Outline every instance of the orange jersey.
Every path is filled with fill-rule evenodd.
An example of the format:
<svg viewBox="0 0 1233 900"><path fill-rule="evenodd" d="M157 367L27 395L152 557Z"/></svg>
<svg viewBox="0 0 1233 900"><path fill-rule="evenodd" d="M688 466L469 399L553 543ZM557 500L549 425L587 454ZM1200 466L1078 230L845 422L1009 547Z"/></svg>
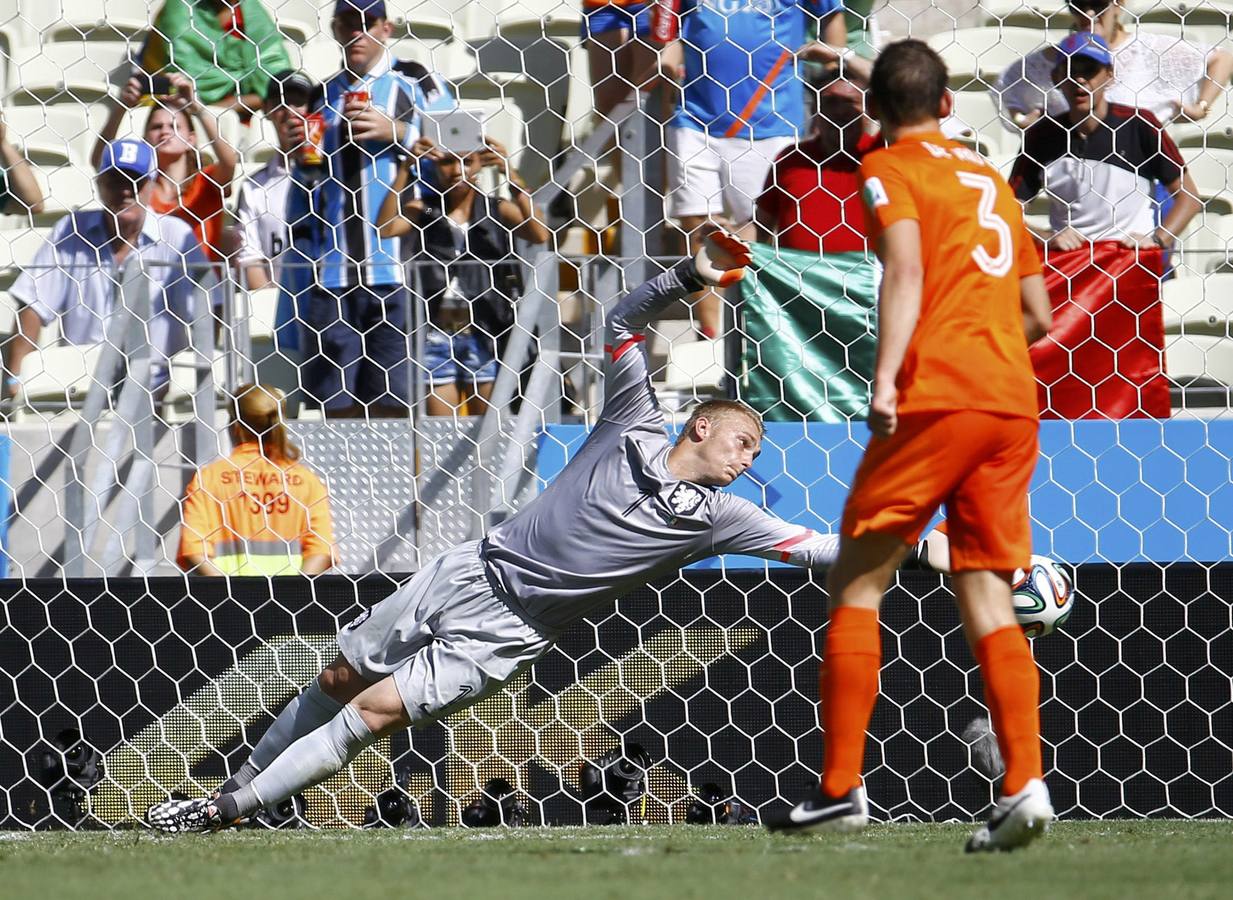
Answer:
<svg viewBox="0 0 1233 900"><path fill-rule="evenodd" d="M277 464L263 457L259 444L252 442L238 445L229 457L212 462L196 473L188 487L182 510L183 521L177 562L184 568L189 555L206 557L228 575L266 575L299 573L305 555L328 555L334 559L332 520L325 486L314 472L300 462Z"/></svg>
<svg viewBox="0 0 1233 900"><path fill-rule="evenodd" d="M924 274L921 313L897 379L899 414L966 409L1037 418L1036 387L1023 327L1019 279L1042 271L1034 240L1025 225L1020 205L998 171L974 151L935 133L908 136L863 157L861 174L870 238L877 242L883 230L903 219L919 221Z"/></svg>

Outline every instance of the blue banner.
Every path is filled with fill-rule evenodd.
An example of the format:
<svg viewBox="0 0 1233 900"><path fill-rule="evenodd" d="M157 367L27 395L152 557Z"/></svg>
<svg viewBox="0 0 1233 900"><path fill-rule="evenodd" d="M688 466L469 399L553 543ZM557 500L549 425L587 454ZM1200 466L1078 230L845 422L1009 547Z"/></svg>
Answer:
<svg viewBox="0 0 1233 900"><path fill-rule="evenodd" d="M1233 557L1233 421L1128 420L1124 421L1046 421L1041 424L1041 456L1030 491L1034 551L1074 564L1093 562L1219 562ZM837 531L848 487L869 434L863 421L851 424L803 423L768 423L763 450L749 477L740 479L730 490L761 504L783 518L825 532ZM540 438L538 476L550 481L585 437L583 426L558 424ZM729 556L725 564L730 567L763 566L763 560ZM702 567L717 567L719 561L708 561Z"/></svg>

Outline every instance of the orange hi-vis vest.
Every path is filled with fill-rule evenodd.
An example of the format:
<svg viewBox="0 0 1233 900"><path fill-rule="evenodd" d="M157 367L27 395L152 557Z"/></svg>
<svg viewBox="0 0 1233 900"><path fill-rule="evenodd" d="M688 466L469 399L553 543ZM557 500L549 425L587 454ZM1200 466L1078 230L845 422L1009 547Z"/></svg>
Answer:
<svg viewBox="0 0 1233 900"><path fill-rule="evenodd" d="M203 467L190 482L183 505L181 538L177 560L183 569L189 556L204 556L227 575L286 575L299 573L306 555L327 555L335 559L332 521L326 489L319 477L301 462L277 463L264 457L257 442L246 442L236 447L230 456Z"/></svg>

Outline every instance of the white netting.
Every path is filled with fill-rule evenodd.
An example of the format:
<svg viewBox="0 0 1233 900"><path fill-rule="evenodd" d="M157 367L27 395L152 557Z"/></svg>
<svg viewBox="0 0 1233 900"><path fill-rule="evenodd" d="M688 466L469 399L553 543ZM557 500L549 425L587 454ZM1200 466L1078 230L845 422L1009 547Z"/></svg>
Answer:
<svg viewBox="0 0 1233 900"><path fill-rule="evenodd" d="M338 29L333 3L107 0L95 6L10 0L0 6L4 203L0 211L0 287L5 373L0 465L5 611L0 632L0 827L127 822L170 792L200 793L234 771L279 707L333 658L335 628L434 556L514 514L560 467L600 411L603 314L623 291L682 258L714 221L757 239L756 273L741 291L676 305L647 334L653 382L670 419L709 396L741 396L768 416L767 450L743 492L785 518L833 532L863 437L875 328L877 268L867 251L856 174L860 105L836 67L858 82L887 40L922 37L947 61L955 108L943 131L1015 176L1029 225L1048 241L1053 304L1067 324L1037 361L1046 421L1032 503L1036 549L1076 566L1080 602L1065 632L1040 640L1047 768L1059 812L1075 815L1233 815L1229 487L1233 304L1229 4L1143 0L1090 19L1057 4L956 0L851 3L846 13L812 0L674 0L621 6L558 0L388 2L386 19ZM679 822L693 790L708 782L762 811L795 796L819 763L815 648L826 604L818 576L731 559L660 583L579 626L507 691L424 731L387 740L306 798L309 822L359 824L376 797L397 781L430 823L453 823L491 777L507 778L539 821L573 823L606 815L586 806L578 766L637 742L653 763L632 817ZM970 819L989 805L995 771L982 771L981 690L941 578L903 575L887 606L888 651L867 766L871 800L881 815ZM1078 26L1106 35L1115 60L1109 100L1148 109L1138 141L1095 154L1031 136L1072 130L1052 48ZM200 469L232 453L235 389L252 380L284 393L288 430L305 467L283 474L258 451L189 485ZM173 222L128 213L123 252L98 204L126 187L95 177L101 157L132 175L144 163L105 143L146 139L161 173L136 199ZM102 778L81 802L59 781L74 732L102 754ZM205 508L245 471L258 481L250 515L224 535ZM377 47L363 84L337 83L341 41Z"/></svg>

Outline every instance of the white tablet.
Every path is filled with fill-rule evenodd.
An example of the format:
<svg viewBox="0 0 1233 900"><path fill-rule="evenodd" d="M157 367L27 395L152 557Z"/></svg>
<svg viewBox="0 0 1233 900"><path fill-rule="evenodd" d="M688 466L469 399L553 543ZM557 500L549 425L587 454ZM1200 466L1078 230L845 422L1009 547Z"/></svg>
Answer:
<svg viewBox="0 0 1233 900"><path fill-rule="evenodd" d="M482 112L474 109L460 108L448 111L423 112L423 134L444 150L462 156L485 148L482 123Z"/></svg>

